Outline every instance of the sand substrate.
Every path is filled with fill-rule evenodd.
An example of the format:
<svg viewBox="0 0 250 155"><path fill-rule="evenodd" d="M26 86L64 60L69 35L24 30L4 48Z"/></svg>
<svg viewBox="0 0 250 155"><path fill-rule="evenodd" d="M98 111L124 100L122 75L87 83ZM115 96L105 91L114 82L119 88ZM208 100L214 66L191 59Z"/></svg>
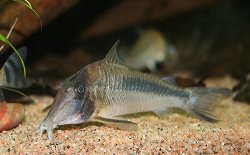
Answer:
<svg viewBox="0 0 250 155"><path fill-rule="evenodd" d="M95 123L88 123L80 125L61 127L54 130L54 142L48 140L45 133L40 140L36 129L49 111L42 112L44 108L52 102L53 98L49 97L33 96L37 103L26 106L26 116L24 122L14 129L10 131L5 131L0 134L0 154L105 154L189 154L250 154L250 104L235 102L230 98L219 104L216 110L220 117L221 121L217 123L208 123L186 114L180 114L178 113L170 114L169 118L163 119L158 118L153 114L147 113L129 116L130 120L138 124L139 128L138 131L125 131L121 130L101 124ZM230 88L235 84L233 80L227 77L217 79L212 79L207 82L208 86L222 86Z"/></svg>

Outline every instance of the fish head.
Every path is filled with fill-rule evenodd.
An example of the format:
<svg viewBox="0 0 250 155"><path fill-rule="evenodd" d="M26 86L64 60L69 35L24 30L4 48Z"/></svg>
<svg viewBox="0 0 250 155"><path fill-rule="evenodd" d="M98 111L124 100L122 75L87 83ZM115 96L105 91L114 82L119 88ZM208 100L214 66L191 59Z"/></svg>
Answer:
<svg viewBox="0 0 250 155"><path fill-rule="evenodd" d="M91 116L94 112L94 106L89 96L88 86L86 81L85 70L83 69L81 70L64 81L55 98L52 104L52 106L48 114L41 124L40 127L40 131L42 135L42 132L47 130L49 140L50 139L52 139L52 135L53 129L60 125L75 124L79 124L83 122L88 121Z"/></svg>

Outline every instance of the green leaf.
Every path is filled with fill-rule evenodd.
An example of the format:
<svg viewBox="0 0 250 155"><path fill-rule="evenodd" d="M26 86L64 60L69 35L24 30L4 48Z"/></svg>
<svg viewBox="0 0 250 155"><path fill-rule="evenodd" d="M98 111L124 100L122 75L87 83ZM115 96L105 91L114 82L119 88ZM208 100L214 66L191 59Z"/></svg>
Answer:
<svg viewBox="0 0 250 155"><path fill-rule="evenodd" d="M41 29L42 31L42 22L40 16L38 14L33 8L31 4L28 0L12 0L19 3L20 3L24 5L34 12L36 15L39 21Z"/></svg>
<svg viewBox="0 0 250 155"><path fill-rule="evenodd" d="M23 69L24 73L24 77L26 77L26 70L24 62L22 58L18 52L15 48L9 41L6 37L1 34L0 35L0 40L2 41L13 49L19 58L22 64Z"/></svg>

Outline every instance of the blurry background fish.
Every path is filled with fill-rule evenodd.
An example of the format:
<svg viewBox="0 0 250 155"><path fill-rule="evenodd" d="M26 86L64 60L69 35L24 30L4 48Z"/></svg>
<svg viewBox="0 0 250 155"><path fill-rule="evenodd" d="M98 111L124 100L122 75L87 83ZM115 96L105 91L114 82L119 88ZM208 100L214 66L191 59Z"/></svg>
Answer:
<svg viewBox="0 0 250 155"><path fill-rule="evenodd" d="M165 37L161 33L161 32L156 29L152 28L147 28L140 33L136 41L135 41L130 49L122 49L120 50L124 52L120 54L121 58L127 66L133 69L141 70L146 68L153 72L158 68L156 67L158 63L166 63L170 65L173 65L177 63L178 59L178 54L176 49L173 44L169 43Z"/></svg>
<svg viewBox="0 0 250 155"><path fill-rule="evenodd" d="M15 98L15 96L13 96L13 93L16 93L29 99L29 101L33 102L33 100L28 97L24 94L16 89L17 88L25 88L31 86L31 83L29 79L25 77L24 76L23 70L21 62L16 53L13 53L6 61L3 66L0 70L0 132L2 131L11 129L17 126L21 123L24 118L25 112L25 106L22 104L17 102L11 103L5 101L10 97L7 97L3 90L10 92L12 92L11 98ZM18 50L18 52L23 60L25 61L25 60L27 56L27 47L23 47ZM19 101L21 100L15 99L15 101Z"/></svg>

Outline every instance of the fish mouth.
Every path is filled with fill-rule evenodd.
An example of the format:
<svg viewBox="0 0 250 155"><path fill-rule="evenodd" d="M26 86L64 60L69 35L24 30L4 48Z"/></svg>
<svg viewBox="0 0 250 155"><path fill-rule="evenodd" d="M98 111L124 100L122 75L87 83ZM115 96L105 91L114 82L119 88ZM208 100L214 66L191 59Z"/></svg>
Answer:
<svg viewBox="0 0 250 155"><path fill-rule="evenodd" d="M63 106L59 107L58 106L52 107L50 111L44 120L43 120L38 129L39 131L40 139L44 132L47 132L47 137L51 140L53 140L53 129L57 127L62 125L73 124L78 124L83 122L86 120L84 116L84 115L81 114L80 110L82 101L73 99L74 100L68 100L63 102Z"/></svg>
<svg viewBox="0 0 250 155"><path fill-rule="evenodd" d="M53 139L53 129L57 127L58 126L51 121L44 120L46 121L43 121L40 125L38 129L39 135L40 139L41 138L43 133L46 132L47 132L47 135L48 139L52 141Z"/></svg>

